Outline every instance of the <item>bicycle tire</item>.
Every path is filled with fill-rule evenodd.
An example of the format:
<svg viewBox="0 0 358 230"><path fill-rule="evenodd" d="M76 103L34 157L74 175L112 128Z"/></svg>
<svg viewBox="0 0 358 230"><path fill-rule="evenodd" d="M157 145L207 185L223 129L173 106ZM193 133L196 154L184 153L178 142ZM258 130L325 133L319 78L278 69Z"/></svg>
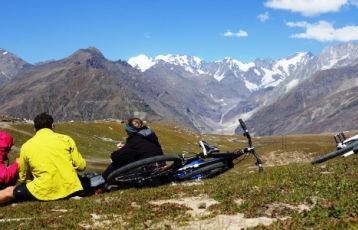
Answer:
<svg viewBox="0 0 358 230"><path fill-rule="evenodd" d="M181 166L181 159L179 156L161 155L143 159L126 165L117 169L108 175L107 184L116 184L139 185L144 184L158 178L164 177L172 178L173 173Z"/></svg>
<svg viewBox="0 0 358 230"><path fill-rule="evenodd" d="M329 153L322 156L320 156L314 159L311 163L314 164L321 163L331 159L337 156L342 155L357 148L358 146L358 142L356 142L349 145L346 147Z"/></svg>
<svg viewBox="0 0 358 230"><path fill-rule="evenodd" d="M225 171L226 171L232 167L231 165L226 162L222 161L221 161L202 167L199 166L198 168L192 169L183 176L178 177L178 180L183 181L181 180L198 179L202 179L211 178L218 175ZM185 173L188 170L184 170Z"/></svg>

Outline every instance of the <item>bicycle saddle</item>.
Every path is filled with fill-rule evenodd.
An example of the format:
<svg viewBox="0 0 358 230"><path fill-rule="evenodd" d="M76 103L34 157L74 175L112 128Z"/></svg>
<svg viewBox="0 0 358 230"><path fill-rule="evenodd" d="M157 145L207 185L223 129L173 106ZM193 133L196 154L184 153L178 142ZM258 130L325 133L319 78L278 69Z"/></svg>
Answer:
<svg viewBox="0 0 358 230"><path fill-rule="evenodd" d="M210 145L206 142L202 140L198 142L200 143L199 144L202 149L203 155L206 156L210 154L215 152L219 152L220 150L216 146Z"/></svg>

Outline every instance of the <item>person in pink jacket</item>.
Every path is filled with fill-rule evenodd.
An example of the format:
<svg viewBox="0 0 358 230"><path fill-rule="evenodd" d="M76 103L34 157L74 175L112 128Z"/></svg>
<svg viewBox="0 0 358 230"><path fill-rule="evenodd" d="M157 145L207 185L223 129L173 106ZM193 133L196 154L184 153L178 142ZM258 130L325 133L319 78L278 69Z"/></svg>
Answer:
<svg viewBox="0 0 358 230"><path fill-rule="evenodd" d="M14 185L16 184L18 177L18 170L19 168L18 159L17 157L15 161L12 165L8 166L9 157L9 153L13 144L13 137L9 134L3 131L0 131L0 189L3 189L9 186ZM7 164L4 163L7 162Z"/></svg>

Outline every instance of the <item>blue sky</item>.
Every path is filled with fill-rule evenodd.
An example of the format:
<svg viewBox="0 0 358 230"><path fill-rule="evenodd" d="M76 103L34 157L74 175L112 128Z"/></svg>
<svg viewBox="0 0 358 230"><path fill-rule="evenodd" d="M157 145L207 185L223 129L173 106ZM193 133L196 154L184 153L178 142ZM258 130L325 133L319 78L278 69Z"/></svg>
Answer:
<svg viewBox="0 0 358 230"><path fill-rule="evenodd" d="M14 53L31 63L53 59L64 58L80 48L98 47L109 60L126 60L131 57L143 54L153 57L160 54L175 54L194 55L208 61L218 60L228 56L244 62L252 61L257 58L269 58L276 59L302 51L310 51L317 54L326 46L333 45L339 42L358 41L358 0L267 0L263 1L255 0L129 0L98 1L92 0L61 0L56 1L42 0L1 0L0 5L1 18L0 23L0 47Z"/></svg>

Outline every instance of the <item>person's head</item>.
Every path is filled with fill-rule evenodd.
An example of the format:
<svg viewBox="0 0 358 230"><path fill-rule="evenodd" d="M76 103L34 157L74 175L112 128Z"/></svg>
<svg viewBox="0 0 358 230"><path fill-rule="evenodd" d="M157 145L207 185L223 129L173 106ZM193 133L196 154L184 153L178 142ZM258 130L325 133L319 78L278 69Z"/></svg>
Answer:
<svg viewBox="0 0 358 230"><path fill-rule="evenodd" d="M136 133L141 130L144 126L144 124L142 120L138 118L130 118L127 123L125 127L125 131L126 131L128 135L135 133Z"/></svg>
<svg viewBox="0 0 358 230"><path fill-rule="evenodd" d="M0 161L3 161L8 159L8 155L10 151L12 146L13 146L13 138L10 134L6 133L8 132L0 131Z"/></svg>
<svg viewBox="0 0 358 230"><path fill-rule="evenodd" d="M45 128L53 129L53 117L45 112L38 114L34 119L34 126L36 131L40 131L38 130Z"/></svg>

